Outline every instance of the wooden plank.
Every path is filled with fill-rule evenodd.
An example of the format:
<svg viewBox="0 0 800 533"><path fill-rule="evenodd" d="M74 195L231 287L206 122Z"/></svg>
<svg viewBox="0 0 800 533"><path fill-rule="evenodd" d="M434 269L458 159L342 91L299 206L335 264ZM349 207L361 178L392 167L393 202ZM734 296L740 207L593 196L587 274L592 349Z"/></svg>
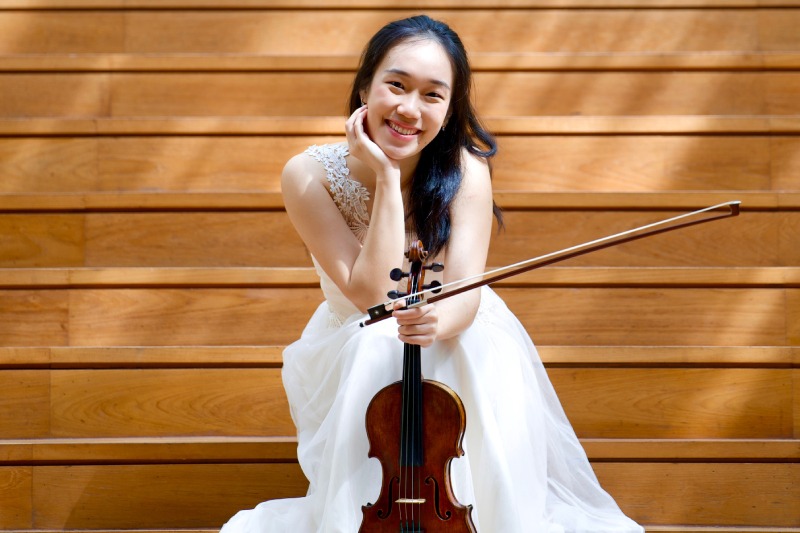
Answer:
<svg viewBox="0 0 800 533"><path fill-rule="evenodd" d="M0 211L12 213L98 211L211 211L275 211L284 209L281 192L226 193L196 192L122 192L118 193L20 193L0 194ZM680 209L687 213L702 208L739 200L746 210L761 211L795 210L800 208L800 192L659 192L655 193L595 192L536 192L496 190L494 200L506 210L620 210L657 211Z"/></svg>
<svg viewBox="0 0 800 533"><path fill-rule="evenodd" d="M270 287L283 288L319 286L319 278L315 269L308 267L225 267L131 268L0 269L0 288L30 289L73 288L206 287ZM676 268L652 267L560 267L556 266L522 274L493 283L494 287L737 287L765 288L800 287L800 267L704 267L700 268L680 267Z"/></svg>
<svg viewBox="0 0 800 533"><path fill-rule="evenodd" d="M562 116L585 115L628 116L671 115L791 115L800 113L800 108L794 95L800 82L800 74L791 72L665 73L629 73L621 72L591 73L479 72L475 74L476 92L475 105L483 115L516 117L551 115ZM111 74L111 116L190 116L217 115L222 116L305 115L320 116L341 114L352 76L347 73L294 73L290 75L266 73L229 74L139 74ZM0 75L0 85L6 77L17 78L14 74ZM94 85L93 74L86 74L87 82ZM31 108L30 114L42 116L36 108ZM261 94L261 98L253 99L252 94ZM0 114L9 114L0 106ZM296 91L302 85L306 90Z"/></svg>
<svg viewBox="0 0 800 533"><path fill-rule="evenodd" d="M209 52L196 54L167 53L139 54L106 53L98 54L24 54L0 56L0 72L94 72L117 71L141 72L154 71L186 72L195 71L251 71L255 72L268 71L355 71L359 58L358 54L336 55L274 55L220 54ZM507 71L545 70L550 71L575 71L636 70L640 71L693 70L796 70L800 64L800 53L790 50L779 52L660 52L655 54L643 52L566 53L556 52L528 53L523 52L481 53L469 54L473 72L502 70Z"/></svg>
<svg viewBox="0 0 800 533"><path fill-rule="evenodd" d="M26 466L16 467L0 466L0 501L4 502L0 510L0 530L31 529L33 511L30 495L32 491L32 469Z"/></svg>
<svg viewBox="0 0 800 533"><path fill-rule="evenodd" d="M351 73L250 73L172 73L0 74L0 90L8 96L0 102L0 117L59 117L82 116L108 117L214 116L241 117L276 116L342 116L345 111L344 101L352 78ZM557 72L479 72L475 74L477 108L484 116L513 117L540 116L715 116L746 117L767 115L792 116L800 113L800 105L794 97L800 83L800 74L795 72L745 72Z"/></svg>
<svg viewBox="0 0 800 533"><path fill-rule="evenodd" d="M320 289L243 289L105 289L70 291L70 344L91 346L218 345L265 345L288 344L299 337L304 324L322 300Z"/></svg>
<svg viewBox="0 0 800 533"><path fill-rule="evenodd" d="M0 247L1 266L17 267L52 266L58 264L65 266L78 266L84 264L84 223L82 215L40 214L33 216L14 214L2 214L0 218L0 235L4 235Z"/></svg>
<svg viewBox="0 0 800 533"><path fill-rule="evenodd" d="M142 288L138 289L78 289L53 292L69 295L69 324L47 317L60 315L64 300L47 300L48 291L3 291L14 297L6 307L6 314L18 321L29 299L42 300L35 313L40 332L32 338L0 334L0 346L88 346L283 345L298 339L303 326L322 299L319 289L227 288L161 289ZM789 346L796 343L796 337L788 334L785 316L795 316L796 296L787 300L787 290L762 288L539 288L532 300L530 289L498 288L499 293L540 345L607 345L675 346L684 345L717 346Z"/></svg>
<svg viewBox="0 0 800 533"><path fill-rule="evenodd" d="M12 463L32 465L51 464L145 464L185 463L197 464L241 462L264 463L297 462L297 441L295 437L237 437L212 437L104 438L0 440L0 463Z"/></svg>
<svg viewBox="0 0 800 533"><path fill-rule="evenodd" d="M745 212L740 217L711 223L617 246L565 262L564 266L729 266L772 266L800 264L800 256L790 249L788 237L780 234L780 227L790 228L800 224L793 212L775 213ZM617 211L580 212L562 211L507 211L505 215L505 229L492 240L489 263L499 265L510 264L634 228L680 214L667 212L647 215L635 212Z"/></svg>
<svg viewBox="0 0 800 533"><path fill-rule="evenodd" d="M6 228L5 246L13 254L0 258L0 265L11 268L30 267L286 267L311 266L310 257L284 211L206 211L202 212L97 212L35 216L11 214L0 215L0 229ZM663 267L780 267L800 264L800 250L794 245L800 225L800 211L756 212L751 211L734 218L621 245L571 260L563 266ZM545 210L506 211L504 230L496 234L490 247L489 264L497 266L511 264L682 214L688 211L604 210Z"/></svg>
<svg viewBox="0 0 800 533"><path fill-rule="evenodd" d="M125 53L130 54L226 54L285 56L349 56L352 70L367 37L387 22L417 13L406 9L349 9L347 29L340 24L341 11L332 9L243 11L235 9L211 10L193 10L49 12L32 13L21 11L0 12L0 52L7 54L48 54L52 53L91 54ZM509 52L519 54L515 59L520 60L535 54L564 56L583 53L595 62L602 61L604 54L655 59L676 53L729 56L736 53L779 52L798 49L798 36L786 30L800 24L800 11L787 9L779 13L754 7L735 9L637 9L596 10L592 9L510 9L497 4L488 9L465 9L460 5L448 10L425 8L430 16L447 21L458 32L472 56L489 58ZM487 33L484 26L489 18L505 31ZM87 27L101 28L102 32L85 32ZM510 65L520 67L512 58ZM124 27L125 40L120 39Z"/></svg>
<svg viewBox="0 0 800 533"><path fill-rule="evenodd" d="M193 8L219 8L219 0L14 0L1 0L0 9L108 9L125 7L129 9L166 8L172 9ZM423 8L427 9L442 8L634 8L641 7L641 0L435 0L431 1L409 0L405 5L409 8ZM396 8L397 3L390 0L236 0L224 3L227 9L277 9L308 8L333 9L352 8L389 9ZM721 8L732 7L790 7L798 5L797 0L653 0L648 5L658 7Z"/></svg>
<svg viewBox="0 0 800 533"><path fill-rule="evenodd" d="M219 527L239 509L252 507L267 498L298 496L306 493L307 483L297 464L278 464L68 466L42 466L33 468L33 507L37 510L33 525L35 529L127 529Z"/></svg>
<svg viewBox="0 0 800 533"><path fill-rule="evenodd" d="M52 370L51 436L62 438L91 437L226 435L253 436L294 435L295 430L290 418L279 369L244 369L92 370Z"/></svg>
<svg viewBox="0 0 800 533"><path fill-rule="evenodd" d="M218 525L239 509L252 507L263 499L302 495L306 489L297 465L170 465L124 466L34 467L34 506L42 511L36 515L35 527L71 529L197 527ZM604 463L594 465L600 481L618 501L623 510L635 519L646 523L667 524L694 522L700 525L749 525L766 524L773 527L797 527L797 517L792 504L798 497L798 486L790 481L798 476L799 464L752 464L730 463L707 464L633 463Z"/></svg>
<svg viewBox="0 0 800 533"><path fill-rule="evenodd" d="M32 117L0 117L0 136L33 136L93 135L112 136L149 135L167 136L184 135L294 135L313 136L344 135L344 121L341 114L328 117L224 117L126 117L118 118ZM564 135L692 134L795 134L800 131L800 115L782 116L670 116L547 116L525 117L486 117L485 122L490 130L499 135Z"/></svg>
<svg viewBox="0 0 800 533"><path fill-rule="evenodd" d="M786 369L712 368L555 368L547 370L577 434L585 438L684 438L793 439L793 375L798 370ZM197 436L286 436L294 433L278 369L157 369L151 370L122 369L118 370L55 370L50 372L52 383L52 403L50 407L50 436L59 438ZM18 416L9 420L10 436L17 437L25 421Z"/></svg>
<svg viewBox="0 0 800 533"><path fill-rule="evenodd" d="M498 139L499 151L494 161L494 187L496 191L562 192L662 192L739 191L746 194L755 191L797 191L800 186L795 178L800 169L800 163L794 155L800 150L800 138L792 136L503 136ZM283 165L290 155L302 152L309 145L341 141L340 137L193 137L177 137L19 138L0 138L0 170L4 177L0 186L0 193L166 193L170 192L245 193L279 192L279 178Z"/></svg>
<svg viewBox="0 0 800 533"><path fill-rule="evenodd" d="M542 344L605 345L697 345L726 346L789 345L784 318L787 312L783 290L712 289L539 289L532 301L529 289L497 289L499 293L531 334L535 342Z"/></svg>
<svg viewBox="0 0 800 533"><path fill-rule="evenodd" d="M603 461L630 460L642 461L669 460L673 462L700 462L697 460L709 460L729 462L758 462L762 461L795 462L800 458L800 441L793 439L780 440L776 439L761 440L757 439L702 439L696 440L675 438L677 439L581 439L581 443L590 459L596 463Z"/></svg>
<svg viewBox="0 0 800 533"><path fill-rule="evenodd" d="M0 366L7 368L70 368L97 369L120 368L237 368L246 367L279 368L282 364L283 346L194 346L89 347L85 346L36 348L28 347L0 347ZM564 368L590 366L597 369L606 366L695 368L700 367L790 368L800 366L800 346L783 347L777 346L576 346L538 345L537 349L545 366Z"/></svg>
<svg viewBox="0 0 800 533"><path fill-rule="evenodd" d="M243 437L223 436L215 437L102 438L0 440L0 463L25 465L60 464L148 464L181 463L203 464L237 462L257 463L294 462L297 457L297 441L294 436L280 437ZM716 462L796 462L800 457L800 441L790 439L596 439L581 439L581 444L592 462L639 461L699 462L712 460Z"/></svg>
<svg viewBox="0 0 800 533"><path fill-rule="evenodd" d="M35 370L0 370L0 390L4 391L0 399L0 434L5 438L34 438L48 436L50 423L49 413L50 395L49 373Z"/></svg>
<svg viewBox="0 0 800 533"><path fill-rule="evenodd" d="M284 212L242 212L220 213L149 213L131 214L115 213L86 215L86 265L100 266L111 262L120 266L180 266L194 263L218 266L289 266L308 265L311 258Z"/></svg>
<svg viewBox="0 0 800 533"><path fill-rule="evenodd" d="M39 346L62 345L68 344L68 295L62 291L37 291L33 292L9 290L0 290L0 345L7 346Z"/></svg>
<svg viewBox="0 0 800 533"><path fill-rule="evenodd" d="M787 369L614 369L566 369L550 368L548 372L569 419L579 436L586 438L674 438L694 439L711 438L733 438L737 439L764 438L790 439L794 437L792 385L794 371Z"/></svg>
<svg viewBox="0 0 800 533"><path fill-rule="evenodd" d="M794 502L800 501L800 486L795 482L800 476L800 464L757 464L739 463L697 464L653 463L601 463L593 466L601 483L617 501L623 510L642 523L655 524L692 524L710 526L736 526L740 525L780 527L798 527L800 519Z"/></svg>

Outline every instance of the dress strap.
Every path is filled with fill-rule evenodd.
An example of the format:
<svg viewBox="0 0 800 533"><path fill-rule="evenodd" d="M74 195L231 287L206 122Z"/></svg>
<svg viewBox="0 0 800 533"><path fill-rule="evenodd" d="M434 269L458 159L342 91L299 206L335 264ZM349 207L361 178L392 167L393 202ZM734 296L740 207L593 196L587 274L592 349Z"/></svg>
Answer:
<svg viewBox="0 0 800 533"><path fill-rule="evenodd" d="M328 144L320 146L312 145L305 152L313 157L324 166L332 198L354 234L362 243L366 236L369 220L367 205L369 198L369 191L359 182L350 177L350 172L345 159L349 154L347 144Z"/></svg>

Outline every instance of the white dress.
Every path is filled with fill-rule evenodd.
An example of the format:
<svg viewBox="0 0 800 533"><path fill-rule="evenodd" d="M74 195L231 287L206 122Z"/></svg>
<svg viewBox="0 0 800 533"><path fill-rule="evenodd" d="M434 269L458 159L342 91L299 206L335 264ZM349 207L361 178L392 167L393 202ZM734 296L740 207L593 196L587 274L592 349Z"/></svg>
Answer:
<svg viewBox="0 0 800 533"><path fill-rule="evenodd" d="M422 349L423 377L447 384L461 397L466 411L465 456L452 462L451 477L455 495L462 504L473 504L472 518L478 533L585 532L642 532L642 528L623 514L612 498L602 489L573 430L564 413L535 348L526 331L493 290L483 286L480 306L474 323L459 336ZM306 497L267 501L250 510L240 511L222 528L223 533L301 533L324 532L357 533L362 519L362 505L376 500L380 490L382 474L378 459L369 459L364 415L371 398L383 387L402 378L403 349L392 318L364 328L358 324L365 318L342 294L317 265L325 300L317 309L299 339L284 350L283 380L297 432L299 463L310 484ZM345 160L347 145L337 144L309 148L306 152L325 166L334 199L356 235L362 239L368 222L366 189L350 177Z"/></svg>

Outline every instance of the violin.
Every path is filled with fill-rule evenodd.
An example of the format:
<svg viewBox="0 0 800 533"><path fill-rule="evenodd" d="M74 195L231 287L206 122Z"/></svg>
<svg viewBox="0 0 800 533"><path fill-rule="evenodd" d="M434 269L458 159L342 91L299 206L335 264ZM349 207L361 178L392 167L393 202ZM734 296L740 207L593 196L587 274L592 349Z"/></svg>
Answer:
<svg viewBox="0 0 800 533"><path fill-rule="evenodd" d="M472 505L461 505L454 496L450 481L450 462L464 454L462 444L466 421L466 413L462 402L454 391L442 383L421 378L421 346L404 343L403 380L389 385L375 395L367 408L366 425L370 447L369 456L378 458L382 466L383 478L380 494L376 502L362 506L363 518L359 533L477 533L471 517ZM427 254L418 240L409 249L406 255L410 262L409 273L394 268L389 276L396 281L408 277L407 292L403 294L391 290L389 298L407 297L406 306L412 306L422 301L416 294L421 290L436 289L438 281L424 286L425 270L440 271L444 268L440 263L424 265Z"/></svg>

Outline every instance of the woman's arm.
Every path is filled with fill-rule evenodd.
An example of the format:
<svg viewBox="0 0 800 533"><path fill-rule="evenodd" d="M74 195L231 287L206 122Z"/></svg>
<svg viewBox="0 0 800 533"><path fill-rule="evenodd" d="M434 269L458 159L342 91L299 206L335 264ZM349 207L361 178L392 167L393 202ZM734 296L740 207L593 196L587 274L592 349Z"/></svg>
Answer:
<svg viewBox="0 0 800 533"><path fill-rule="evenodd" d="M386 291L395 288L387 273L402 262L405 243L405 226L399 167L396 162L389 160L364 132L363 123L367 108L360 108L347 120L346 129L350 153L375 172L375 183L369 228L363 246L352 233L331 197L326 184L325 170L317 162L305 155L294 156L285 166L282 177L282 191L286 210L295 228L309 250L323 269L348 299L362 311L386 299Z"/></svg>
<svg viewBox="0 0 800 533"><path fill-rule="evenodd" d="M451 236L447 246L443 282L447 283L482 273L485 269L492 229L493 203L489 169L487 161L465 152L464 174L459 192L451 208ZM480 290L472 290L438 302L407 310L395 310L394 315L399 325L399 338L405 342L427 346L436 340L447 339L464 331L474 320L480 301Z"/></svg>

